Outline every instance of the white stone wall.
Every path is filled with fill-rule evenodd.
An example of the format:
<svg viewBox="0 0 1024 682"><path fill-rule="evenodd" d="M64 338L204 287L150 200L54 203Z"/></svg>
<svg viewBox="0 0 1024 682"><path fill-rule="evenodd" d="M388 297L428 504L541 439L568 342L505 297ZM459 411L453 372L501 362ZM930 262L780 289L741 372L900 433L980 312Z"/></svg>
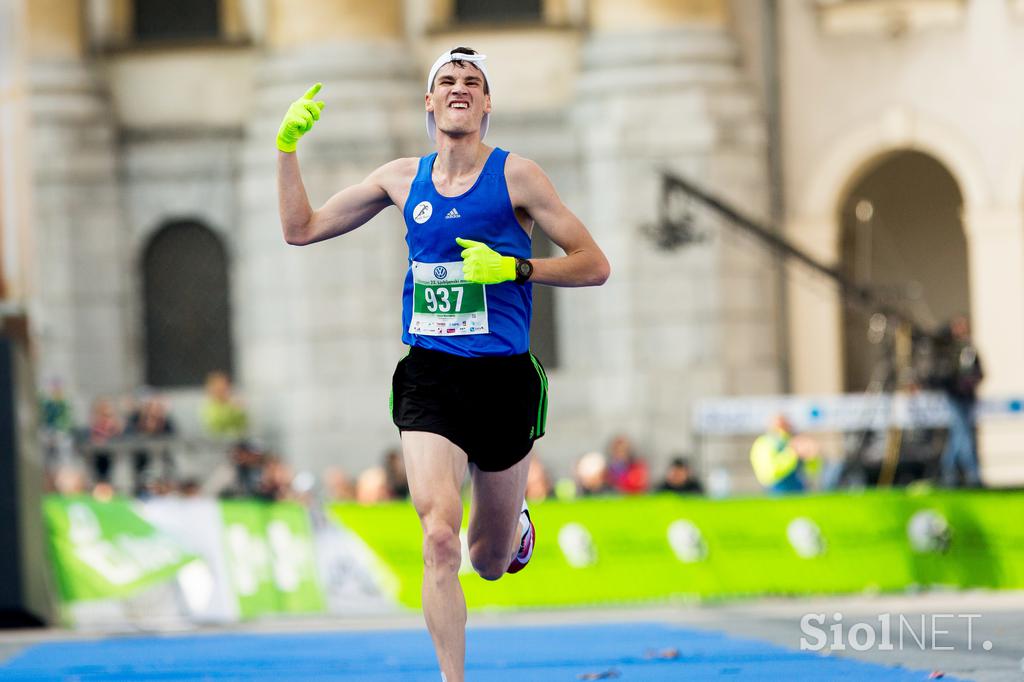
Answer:
<svg viewBox="0 0 1024 682"><path fill-rule="evenodd" d="M537 160L609 254L614 272L605 288L557 291L561 368L553 372L549 436L539 446L557 473L566 473L575 457L621 431L635 435L658 475L671 452L690 449L689 408L701 396L776 392L780 386L772 264L760 249L714 222L701 224L709 239L680 251L661 253L641 230L656 219L658 168L671 167L760 219L767 215L764 114L761 109L760 4L730 0L730 28L707 25L616 35L609 24L590 34L583 27L438 32L415 23L404 40L373 39L291 48L190 49L109 55L101 61L43 61L31 69L36 282L31 305L42 378L60 377L81 397L130 391L142 378L139 256L151 232L170 219L197 218L225 237L230 257L237 369L258 433L303 469L339 462L353 471L375 462L397 439L386 409L391 370L401 355L399 301L405 254L402 219L393 208L342 240L301 248L284 245L277 217L273 137L285 106L315 81L324 82L325 116L298 150L311 199L316 205L389 159L430 152L422 121L422 71L442 45L467 42L493 55L496 91L490 141ZM878 3L780 2L787 232L814 255L832 263L838 258L838 204L844 192L880 155L902 148L920 149L946 165L962 191L975 331L989 374L983 389L992 394L1024 391L1024 98L1014 66L1024 62L1024 17L1017 2L946 2L938 24L914 9L904 22L871 19ZM790 285L792 386L803 392L841 390L841 315L829 289L798 274ZM1021 429L1010 423L981 433L986 473L994 483L1024 480L1018 458ZM715 443L703 447L713 461L730 463L741 489L747 485L744 445ZM181 396L183 408L194 412L194 391Z"/></svg>
<svg viewBox="0 0 1024 682"><path fill-rule="evenodd" d="M993 395L1024 391L1024 217L1021 192L1024 181L1024 92L1019 86L1019 65L1024 63L1024 18L1011 2L943 3L945 10L932 18L921 2L901 23L871 15L885 12L885 7L842 3L779 3L782 39L783 135L788 213L787 228L791 236L825 261L838 261L839 205L845 193L882 154L912 148L933 156L951 172L962 193L974 333L988 374L981 390ZM833 294L796 285L791 290L791 327L794 389L805 393L842 391L841 327L838 304ZM1019 483L1024 480L1019 447L1024 430L1013 422L981 430L983 476L992 483Z"/></svg>
<svg viewBox="0 0 1024 682"><path fill-rule="evenodd" d="M738 67L736 46L731 35L721 29L693 28L639 35L591 37L585 47L580 96L573 120L580 138L586 221L613 263L613 277L603 289L591 291L575 310L575 324L591 342L573 371L585 397L576 421L577 433L632 433L652 461L652 472L658 476L671 453L693 450L688 418L695 399L705 397L778 391L775 304L772 296L770 260L761 248L723 228L719 221L699 212L706 242L665 253L642 235L642 228L657 220L659 168L681 173L755 217L765 216L766 195L763 121L754 92ZM744 454L727 447L706 453L709 467L725 465L742 487L748 466L736 466Z"/></svg>
<svg viewBox="0 0 1024 682"><path fill-rule="evenodd" d="M35 272L34 293L30 304L39 361L39 377L44 381L59 379L76 395L121 394L134 385L137 356L131 342L132 324L129 315L130 292L126 266L128 249L120 202L115 130L108 99L94 69L84 63L68 61L34 62L30 71L35 217Z"/></svg>
<svg viewBox="0 0 1024 682"><path fill-rule="evenodd" d="M238 244L237 295L237 337L240 374L260 434L300 467L318 471L333 463L353 472L379 462L385 449L399 442L388 409L391 373L405 351L401 343L401 287L407 263L403 219L393 206L355 232L327 242L297 248L284 243L278 216L275 177L276 150L274 139L283 111L314 82L323 82L324 115L312 132L302 140L297 151L310 201L316 208L337 191L366 177L373 169L395 158L424 154L428 148L415 73L398 45L371 42L265 57L256 80L255 114L246 130L245 159L239 179L242 221Z"/></svg>
<svg viewBox="0 0 1024 682"><path fill-rule="evenodd" d="M130 107L133 84L147 84L146 71L123 56L105 73L114 79L122 125L118 139L111 125L88 134L103 137L109 200L102 222L108 270L117 274L118 287L105 300L107 315L94 342L81 340L88 329L78 318L77 282L64 282L65 298L43 290L40 320L51 320L54 337L44 351L56 367L101 346L118 349L116 373L77 382L85 394L129 389L142 379L139 259L154 230L174 219L198 219L224 238L230 258L236 373L257 435L300 468L318 472L331 463L354 472L378 462L384 450L399 441L387 410L391 373L401 355L400 294L407 257L403 221L394 207L343 238L302 248L284 244L277 212L274 138L283 110L313 82L323 82L324 116L298 149L307 190L314 206L392 158L425 154L433 149L423 129L421 68L405 44L367 38L364 42L230 55L231 73L252 81L231 86L248 105L244 128L223 115L205 125L185 106L181 125L169 125L167 110L151 117ZM529 81L506 65L488 141L533 159L544 167L565 201L593 232L612 262L612 278L603 288L557 290L559 369L551 371L550 430L538 449L554 472L565 476L583 451L603 448L616 432L633 436L659 477L670 454L690 450L689 412L698 396L770 392L778 388L770 264L759 249L709 224L707 242L677 252L661 253L643 231L656 220L661 167L673 168L759 217L765 211L764 132L756 93L740 70L738 48L726 29L699 28L630 35L567 33L537 41L564 51L556 71L560 97L530 98ZM73 263L95 246L75 245L62 238L71 230L64 213L45 213L49 263ZM193 430L198 390L174 392L181 422ZM715 446L716 458L745 473L742 447ZM177 73L167 55L148 58L168 80ZM195 78L195 55L191 53L181 73ZM532 54L531 73L545 74L537 56ZM55 273L54 289L74 269ZM94 115L110 123L110 106Z"/></svg>
<svg viewBox="0 0 1024 682"><path fill-rule="evenodd" d="M154 235L171 222L193 220L212 230L223 242L227 254L230 299L234 308L239 300L236 286L237 248L240 216L236 183L241 144L240 130L226 129L193 131L151 129L124 132L121 148L121 192L126 231L126 256L123 267L130 284L131 343L137 359L132 368L135 385L145 384L145 341L142 267L145 250ZM184 424L198 424L197 417L186 403L175 400L176 417ZM197 395L201 387L174 389L173 394Z"/></svg>

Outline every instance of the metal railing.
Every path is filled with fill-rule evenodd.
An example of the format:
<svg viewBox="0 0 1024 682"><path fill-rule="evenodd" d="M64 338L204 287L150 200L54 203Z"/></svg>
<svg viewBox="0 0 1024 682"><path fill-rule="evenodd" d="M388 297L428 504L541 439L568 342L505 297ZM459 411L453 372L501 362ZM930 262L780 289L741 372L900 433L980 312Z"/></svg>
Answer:
<svg viewBox="0 0 1024 682"><path fill-rule="evenodd" d="M114 438L102 443L92 443L80 438L75 447L77 456L92 483L97 483L99 478L109 482L117 493L133 494L146 482L159 479L170 481L176 484L189 480L203 485L218 468L228 463L232 442L201 437L174 436L154 437L127 435Z"/></svg>

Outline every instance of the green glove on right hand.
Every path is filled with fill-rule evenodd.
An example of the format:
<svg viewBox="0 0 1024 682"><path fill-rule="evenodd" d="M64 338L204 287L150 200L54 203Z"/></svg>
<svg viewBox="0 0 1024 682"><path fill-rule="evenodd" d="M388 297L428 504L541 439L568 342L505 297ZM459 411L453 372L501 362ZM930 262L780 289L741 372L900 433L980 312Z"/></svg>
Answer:
<svg viewBox="0 0 1024 682"><path fill-rule="evenodd" d="M280 126L277 138L277 148L283 152L294 152L299 138L311 129L316 121L320 119L320 112L326 104L322 101L314 101L313 99L322 87L322 83L316 83L299 99L291 103Z"/></svg>

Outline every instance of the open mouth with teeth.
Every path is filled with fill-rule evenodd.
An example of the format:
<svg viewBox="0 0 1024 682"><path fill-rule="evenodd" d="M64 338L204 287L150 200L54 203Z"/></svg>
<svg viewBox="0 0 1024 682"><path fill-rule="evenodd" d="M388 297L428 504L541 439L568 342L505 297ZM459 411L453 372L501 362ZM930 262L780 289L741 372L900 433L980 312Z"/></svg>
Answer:
<svg viewBox="0 0 1024 682"><path fill-rule="evenodd" d="M448 106L451 109L469 109L469 103L462 101L451 102Z"/></svg>

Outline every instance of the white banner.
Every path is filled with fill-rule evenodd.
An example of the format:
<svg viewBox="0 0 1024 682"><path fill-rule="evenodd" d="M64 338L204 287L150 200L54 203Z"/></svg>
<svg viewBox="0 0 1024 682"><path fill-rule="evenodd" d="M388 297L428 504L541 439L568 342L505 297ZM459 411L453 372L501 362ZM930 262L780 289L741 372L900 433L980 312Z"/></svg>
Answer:
<svg viewBox="0 0 1024 682"><path fill-rule="evenodd" d="M898 428L941 428L948 424L950 414L947 400L943 393L923 392L914 394L851 394L812 396L774 396L719 398L699 401L693 409L693 426L695 433L702 435L752 435L764 432L775 415L784 414L799 432L827 431L841 432ZM1024 417L1024 396L999 397L979 400L976 416L980 420Z"/></svg>
<svg viewBox="0 0 1024 682"><path fill-rule="evenodd" d="M397 598L400 583L390 570L365 543L360 537L343 526L337 520L317 512L314 516L314 534L319 576L329 612L336 615L377 614L399 610Z"/></svg>
<svg viewBox="0 0 1024 682"><path fill-rule="evenodd" d="M237 602L230 580L223 547L221 515L216 499L201 499L155 498L139 503L139 513L150 523L176 540L187 550L202 557L202 562L194 562L179 571L177 581L190 620L197 623L221 623L238 621L239 617Z"/></svg>

